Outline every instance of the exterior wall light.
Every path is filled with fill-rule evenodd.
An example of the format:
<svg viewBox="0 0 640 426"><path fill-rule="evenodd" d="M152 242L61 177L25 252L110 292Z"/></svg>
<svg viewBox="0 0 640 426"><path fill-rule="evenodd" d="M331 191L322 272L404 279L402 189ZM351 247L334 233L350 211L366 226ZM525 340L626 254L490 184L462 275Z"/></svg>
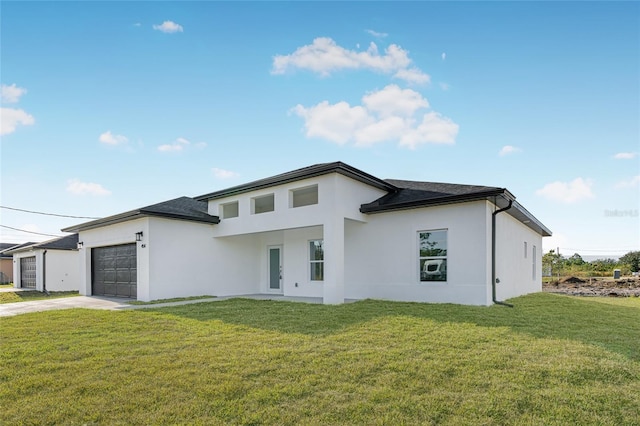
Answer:
<svg viewBox="0 0 640 426"><path fill-rule="evenodd" d="M135 237L136 235L136 241L138 242L142 241L143 233L141 230L140 232L136 232Z"/></svg>
<svg viewBox="0 0 640 426"><path fill-rule="evenodd" d="M77 244L77 249L79 249L83 248L84 243L82 241L78 241Z"/></svg>

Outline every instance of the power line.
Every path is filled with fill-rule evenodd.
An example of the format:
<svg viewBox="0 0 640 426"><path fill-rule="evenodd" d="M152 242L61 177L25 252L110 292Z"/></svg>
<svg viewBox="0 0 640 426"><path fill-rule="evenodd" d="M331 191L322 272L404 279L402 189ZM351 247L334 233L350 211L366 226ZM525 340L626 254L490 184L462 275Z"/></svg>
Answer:
<svg viewBox="0 0 640 426"><path fill-rule="evenodd" d="M16 211L42 215L60 217L68 218L81 219L101 219L98 217L88 217L80 216L64 215L58 214L48 213L33 211L22 209L15 208L4 206L0 206L0 208Z"/></svg>
<svg viewBox="0 0 640 426"><path fill-rule="evenodd" d="M30 231L28 231L16 228L11 227L4 225L0 225L0 227L9 229L22 232L27 233L38 235L56 237L61 237L61 235L55 235L51 234L41 233Z"/></svg>

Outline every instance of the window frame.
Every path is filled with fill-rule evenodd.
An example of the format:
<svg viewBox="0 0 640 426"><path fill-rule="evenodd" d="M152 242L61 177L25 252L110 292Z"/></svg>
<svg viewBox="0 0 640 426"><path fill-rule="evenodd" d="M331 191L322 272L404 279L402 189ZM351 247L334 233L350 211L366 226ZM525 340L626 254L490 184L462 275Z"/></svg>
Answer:
<svg viewBox="0 0 640 426"><path fill-rule="evenodd" d="M265 194L257 196L251 198L251 213L252 215L257 214L262 214L272 212L276 211L275 210L275 193L267 193L269 194ZM265 210L257 211L256 208L256 202L261 201L259 200L269 199L267 198L271 198L271 210Z"/></svg>
<svg viewBox="0 0 640 426"><path fill-rule="evenodd" d="M319 199L318 184L308 185L303 187L295 188L289 190L289 208L296 208L308 206L315 205L319 204ZM306 192L315 189L315 201L309 203L296 205L296 193L301 193Z"/></svg>
<svg viewBox="0 0 640 426"><path fill-rule="evenodd" d="M230 219L239 217L239 203L238 200L230 202L224 203L220 205L221 215L222 220L226 219ZM235 216L227 216L226 213L226 208L235 205Z"/></svg>
<svg viewBox="0 0 640 426"><path fill-rule="evenodd" d="M316 239L308 240L308 263L309 267L307 276L310 282L324 282L324 240L321 238ZM317 243L315 242L320 242L320 246L322 249L322 259L312 259L311 252L311 244ZM321 265L320 272L321 270L321 279L313 279L314 265Z"/></svg>
<svg viewBox="0 0 640 426"><path fill-rule="evenodd" d="M447 269L448 263L448 228L441 228L437 229L430 229L420 230L416 232L417 240L418 278L418 283L421 284L425 283L432 284L446 284L448 281L448 273ZM432 255L422 256L421 249L421 235L428 233L444 233L444 255ZM434 279L430 280L422 278L428 276L423 270L425 262L430 260L444 260L438 266L438 272L440 275L444 275L444 279Z"/></svg>

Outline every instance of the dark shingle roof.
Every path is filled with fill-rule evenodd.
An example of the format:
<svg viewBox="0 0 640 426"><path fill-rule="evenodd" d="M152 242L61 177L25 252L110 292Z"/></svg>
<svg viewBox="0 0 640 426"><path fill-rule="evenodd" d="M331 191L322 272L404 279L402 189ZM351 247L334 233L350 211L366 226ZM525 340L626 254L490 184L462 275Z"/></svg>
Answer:
<svg viewBox="0 0 640 426"><path fill-rule="evenodd" d="M71 250L76 250L78 241L78 233L66 236L56 239L44 242L40 244L35 245L34 248L48 249Z"/></svg>
<svg viewBox="0 0 640 426"><path fill-rule="evenodd" d="M503 188L474 185L467 185L444 183L397 180L389 179L385 181L399 189L369 203L361 205L361 212L366 213L421 207L430 205L445 204L482 199L489 197L505 194L509 197L514 198L507 190Z"/></svg>
<svg viewBox="0 0 640 426"><path fill-rule="evenodd" d="M50 240L40 243L33 243L33 242L21 244L10 248L4 251L7 253L13 254L14 253L28 250L39 249L64 250L77 250L78 234L70 235Z"/></svg>
<svg viewBox="0 0 640 426"><path fill-rule="evenodd" d="M219 223L219 217L208 214L208 206L206 202L187 197L180 197L175 199L158 203L116 215L111 216L63 229L64 232L76 232L80 231L122 222L138 218L151 216L207 223Z"/></svg>
<svg viewBox="0 0 640 426"><path fill-rule="evenodd" d="M338 173L367 184L385 190L394 190L393 185L378 178L362 171L342 162L325 163L317 164L244 184L218 191L196 197L194 199L203 201L235 195L255 190L279 185L331 173Z"/></svg>
<svg viewBox="0 0 640 426"><path fill-rule="evenodd" d="M0 252L0 258L12 258L12 252L19 249L36 244L35 242L25 242L27 243L16 244L12 244L8 247L4 248Z"/></svg>
<svg viewBox="0 0 640 426"><path fill-rule="evenodd" d="M13 243L0 243L0 252L8 248L13 247L19 244Z"/></svg>
<svg viewBox="0 0 640 426"><path fill-rule="evenodd" d="M511 201L511 208L506 212L529 227L544 236L550 236L552 232L515 200L515 196L504 188L486 186L414 181L396 180L388 179L387 181L398 189L370 203L361 205L360 212L372 214L382 212L464 202L482 200L488 200L492 202L499 208L507 207Z"/></svg>
<svg viewBox="0 0 640 426"><path fill-rule="evenodd" d="M18 244L12 243L0 243L0 259L9 259L13 258L13 256L9 251L17 249L23 247L29 246L32 244L36 244L33 242L29 242L27 243Z"/></svg>

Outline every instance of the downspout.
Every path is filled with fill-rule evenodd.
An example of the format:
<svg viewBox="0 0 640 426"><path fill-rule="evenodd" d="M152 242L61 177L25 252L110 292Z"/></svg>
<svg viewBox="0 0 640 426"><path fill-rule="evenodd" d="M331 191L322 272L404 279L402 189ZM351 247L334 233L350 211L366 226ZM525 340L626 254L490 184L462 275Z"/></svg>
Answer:
<svg viewBox="0 0 640 426"><path fill-rule="evenodd" d="M509 210L512 206L514 200L510 200L507 206L501 209L497 210L492 213L492 248L491 252L492 262L492 299L493 303L510 307L514 305L504 302L496 300L496 286L497 282L496 273L496 216L500 213Z"/></svg>
<svg viewBox="0 0 640 426"><path fill-rule="evenodd" d="M44 250L43 253L43 291L47 296L51 296L50 295L46 288L46 258L47 250Z"/></svg>

